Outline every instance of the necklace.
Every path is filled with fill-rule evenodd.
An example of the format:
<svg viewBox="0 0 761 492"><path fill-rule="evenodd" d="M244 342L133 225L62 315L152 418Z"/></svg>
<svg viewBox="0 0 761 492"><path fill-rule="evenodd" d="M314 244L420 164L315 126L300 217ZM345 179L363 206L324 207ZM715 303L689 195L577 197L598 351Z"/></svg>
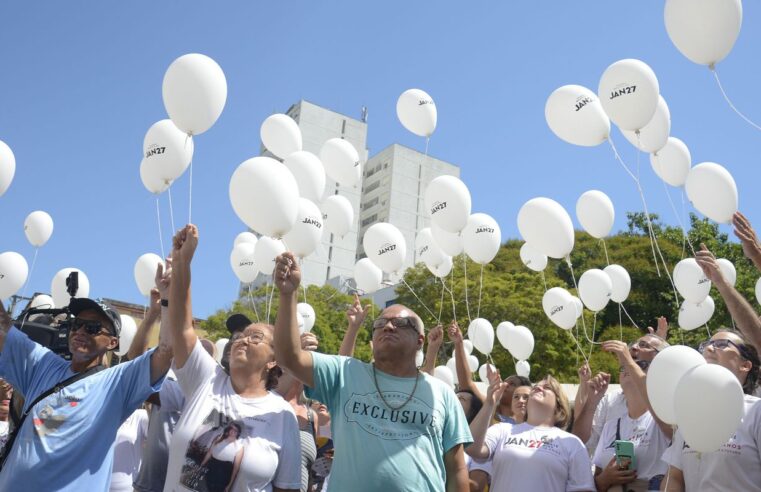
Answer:
<svg viewBox="0 0 761 492"><path fill-rule="evenodd" d="M373 370L373 378L375 387L383 402L389 409L393 411L397 411L401 409L409 403L415 394L419 378L419 370L417 371L413 388L411 393L408 397L400 406L396 407L392 406L387 402L380 389L377 381L376 368L374 364L372 364Z"/></svg>

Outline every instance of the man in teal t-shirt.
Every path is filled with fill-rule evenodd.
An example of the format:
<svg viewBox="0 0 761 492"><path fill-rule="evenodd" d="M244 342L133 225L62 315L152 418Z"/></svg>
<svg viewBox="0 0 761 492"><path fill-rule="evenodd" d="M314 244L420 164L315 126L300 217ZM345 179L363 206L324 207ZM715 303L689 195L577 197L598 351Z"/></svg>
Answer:
<svg viewBox="0 0 761 492"><path fill-rule="evenodd" d="M274 278L280 292L280 302L275 327L275 351L278 364L289 370L309 387L308 395L326 404L330 410L335 454L328 491L358 490L369 491L468 491L468 481L463 449L472 439L462 408L452 390L442 382L418 371L414 358L425 339L422 322L414 312L402 305L394 305L385 309L373 323L373 349L374 363L370 364L351 358L302 351L296 319L297 294L301 273L295 260L289 252L278 257Z"/></svg>

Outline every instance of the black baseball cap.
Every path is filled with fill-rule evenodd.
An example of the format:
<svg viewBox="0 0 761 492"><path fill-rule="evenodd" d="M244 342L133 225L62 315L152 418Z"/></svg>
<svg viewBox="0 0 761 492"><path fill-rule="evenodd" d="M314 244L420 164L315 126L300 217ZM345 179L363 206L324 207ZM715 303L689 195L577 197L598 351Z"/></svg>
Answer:
<svg viewBox="0 0 761 492"><path fill-rule="evenodd" d="M235 313L228 317L226 321L226 328L230 331L231 335L240 332L245 331L243 330L253 322L250 319L244 315L239 313Z"/></svg>
<svg viewBox="0 0 761 492"><path fill-rule="evenodd" d="M99 300L95 300L87 298L72 298L68 307L69 311L72 315L76 316L83 311L90 310L96 311L106 317L113 324L113 335L117 337L120 335L121 329L121 318L118 312L109 305Z"/></svg>

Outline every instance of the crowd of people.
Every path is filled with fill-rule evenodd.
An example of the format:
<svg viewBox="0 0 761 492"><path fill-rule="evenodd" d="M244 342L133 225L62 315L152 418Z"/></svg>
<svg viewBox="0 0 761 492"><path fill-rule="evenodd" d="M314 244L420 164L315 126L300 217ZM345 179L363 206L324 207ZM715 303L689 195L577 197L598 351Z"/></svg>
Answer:
<svg viewBox="0 0 761 492"><path fill-rule="evenodd" d="M697 348L708 363L721 365L733 373L745 391L745 415L738 429L727 443L712 453L693 452L678 429L660 420L649 402L645 381L650 363L667 346L668 320L660 317L656 328L629 345L617 339L603 342L602 349L618 358L620 391L609 391L610 375L579 367L579 390L572 403L552 374L535 383L514 374L504 379L489 367L485 394L472 380L461 330L455 323L426 330L420 317L410 308L399 304L386 307L372 323L372 362L352 358L357 337L369 313L357 297L347 313L348 327L338 355L321 353L316 335L298 332L297 296L302 276L297 262L289 252L278 256L272 278L280 296L274 325L252 321L238 313L227 320L231 338L217 362L215 345L197 335L192 315L191 264L199 239L198 228L189 224L175 235L170 261L159 267L147 314L128 350L125 362L109 366L109 353L119 345L120 317L110 306L91 299L71 298L70 362L29 339L2 308L0 316L0 443L4 450L0 472L0 490L71 491L367 491L614 491L761 491L761 406L757 397L761 320L750 305L724 278L713 255L703 245L695 258L720 292L739 330L719 329ZM432 375L445 336L453 343L458 384L455 391ZM761 271L761 244L746 218L738 213L733 223L746 255ZM150 330L159 321L159 346L149 349ZM418 367L415 355L428 344L424 365Z"/></svg>

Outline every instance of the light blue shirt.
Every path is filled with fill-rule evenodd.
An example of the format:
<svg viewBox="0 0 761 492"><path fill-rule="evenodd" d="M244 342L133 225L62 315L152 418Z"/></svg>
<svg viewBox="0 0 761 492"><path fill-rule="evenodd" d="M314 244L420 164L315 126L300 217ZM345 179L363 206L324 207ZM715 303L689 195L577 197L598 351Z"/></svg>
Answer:
<svg viewBox="0 0 761 492"><path fill-rule="evenodd" d="M49 396L34 406L23 425L0 475L0 490L61 491L108 491L111 477L114 441L118 428L145 400L152 393L160 388L163 377L152 386L150 379L150 351L136 359L99 372L80 380ZM29 403L54 385L74 375L67 361L31 340L13 327L6 337L0 360L0 375L21 392Z"/></svg>
<svg viewBox="0 0 761 492"><path fill-rule="evenodd" d="M472 443L472 437L462 408L453 391L442 382L422 372L410 402L396 411L390 409L376 389L371 365L352 358L313 353L314 388L307 389L307 395L325 404L331 412L331 427L335 450L328 491L356 490L392 492L396 491L443 492L446 484L445 453L457 445ZM378 386L387 403L396 408L403 404L413 391L414 379L395 377L376 370Z"/></svg>

